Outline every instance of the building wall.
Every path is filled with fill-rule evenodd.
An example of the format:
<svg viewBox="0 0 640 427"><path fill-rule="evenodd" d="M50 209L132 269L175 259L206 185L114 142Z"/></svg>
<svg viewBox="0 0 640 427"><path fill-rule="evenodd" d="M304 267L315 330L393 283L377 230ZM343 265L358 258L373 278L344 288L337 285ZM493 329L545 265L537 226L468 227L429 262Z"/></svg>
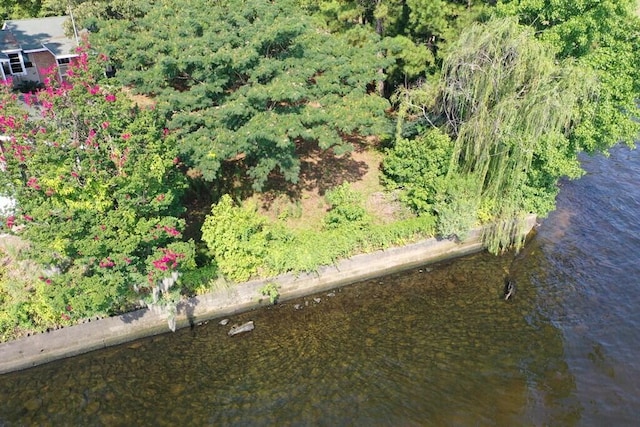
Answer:
<svg viewBox="0 0 640 427"><path fill-rule="evenodd" d="M55 57L48 51L31 53L30 52L29 57L37 71L38 80L43 83L46 76L43 74L43 70L52 66L56 66L57 64ZM57 79L57 72L56 75Z"/></svg>

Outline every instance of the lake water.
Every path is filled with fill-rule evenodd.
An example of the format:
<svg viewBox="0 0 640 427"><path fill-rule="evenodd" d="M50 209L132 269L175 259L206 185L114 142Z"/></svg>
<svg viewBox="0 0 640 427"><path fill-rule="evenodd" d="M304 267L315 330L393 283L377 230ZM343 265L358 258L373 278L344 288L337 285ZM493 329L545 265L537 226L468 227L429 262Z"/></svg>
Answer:
<svg viewBox="0 0 640 427"><path fill-rule="evenodd" d="M587 175L577 181L563 182L556 211L543 221L535 236L520 253L496 257L483 253L435 265L431 265L232 317L231 324L254 320L255 331L231 339L217 321L30 369L0 376L0 425L324 425L453 426L482 425L637 425L640 419L640 206L640 152L617 147L609 158L584 158ZM507 272L517 281L517 294L507 302L501 298L504 278Z"/></svg>

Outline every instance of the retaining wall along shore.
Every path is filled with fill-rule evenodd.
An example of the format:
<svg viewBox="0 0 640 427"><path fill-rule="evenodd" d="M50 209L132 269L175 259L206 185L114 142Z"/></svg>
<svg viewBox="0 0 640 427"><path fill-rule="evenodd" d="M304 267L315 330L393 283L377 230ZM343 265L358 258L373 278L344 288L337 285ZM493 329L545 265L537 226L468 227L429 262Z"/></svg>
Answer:
<svg viewBox="0 0 640 427"><path fill-rule="evenodd" d="M214 318L227 316L269 304L268 298L261 295L260 289L270 282L277 284L281 302L425 264L462 256L482 250L482 229L474 229L464 241L440 240L434 238L409 245L355 256L339 262L335 265L320 268L317 273L287 274L272 278L241 283L212 293L191 298L179 304L176 319L177 329ZM168 313L155 313L147 308L122 315L93 321L27 337L0 344L0 374L32 367L45 363L145 337L168 332ZM532 215L527 218L526 234L536 225L536 217Z"/></svg>

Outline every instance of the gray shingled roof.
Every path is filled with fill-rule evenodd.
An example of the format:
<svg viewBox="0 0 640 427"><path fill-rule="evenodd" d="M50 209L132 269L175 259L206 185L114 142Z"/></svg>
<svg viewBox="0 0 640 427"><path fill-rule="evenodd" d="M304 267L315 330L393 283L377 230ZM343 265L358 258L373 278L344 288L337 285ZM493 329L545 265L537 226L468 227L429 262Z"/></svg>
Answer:
<svg viewBox="0 0 640 427"><path fill-rule="evenodd" d="M39 50L46 48L52 52L56 57L75 54L75 50L78 44L74 38L67 37L64 32L64 23L68 18L66 15L61 17L53 17L13 20L6 20L0 38L0 50L10 50L21 49L26 51L33 50Z"/></svg>

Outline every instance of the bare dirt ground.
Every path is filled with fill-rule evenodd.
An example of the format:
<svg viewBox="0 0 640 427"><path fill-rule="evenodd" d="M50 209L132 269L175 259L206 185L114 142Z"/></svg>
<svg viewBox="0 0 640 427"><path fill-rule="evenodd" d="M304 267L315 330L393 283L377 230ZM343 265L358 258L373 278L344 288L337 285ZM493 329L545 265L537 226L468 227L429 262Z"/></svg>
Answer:
<svg viewBox="0 0 640 427"><path fill-rule="evenodd" d="M317 228L329 208L324 193L346 182L350 183L352 188L363 195L365 206L377 223L389 223L404 212L398 201L391 195L385 193L380 181L380 167L383 156L372 141L356 141L352 152L337 157L332 150L321 150L316 146L311 145L303 147L300 151L301 164L300 179L297 184L286 183L282 180L272 180L265 192L253 195L250 199L257 203L261 213L274 220L279 219L285 221L290 228Z"/></svg>

